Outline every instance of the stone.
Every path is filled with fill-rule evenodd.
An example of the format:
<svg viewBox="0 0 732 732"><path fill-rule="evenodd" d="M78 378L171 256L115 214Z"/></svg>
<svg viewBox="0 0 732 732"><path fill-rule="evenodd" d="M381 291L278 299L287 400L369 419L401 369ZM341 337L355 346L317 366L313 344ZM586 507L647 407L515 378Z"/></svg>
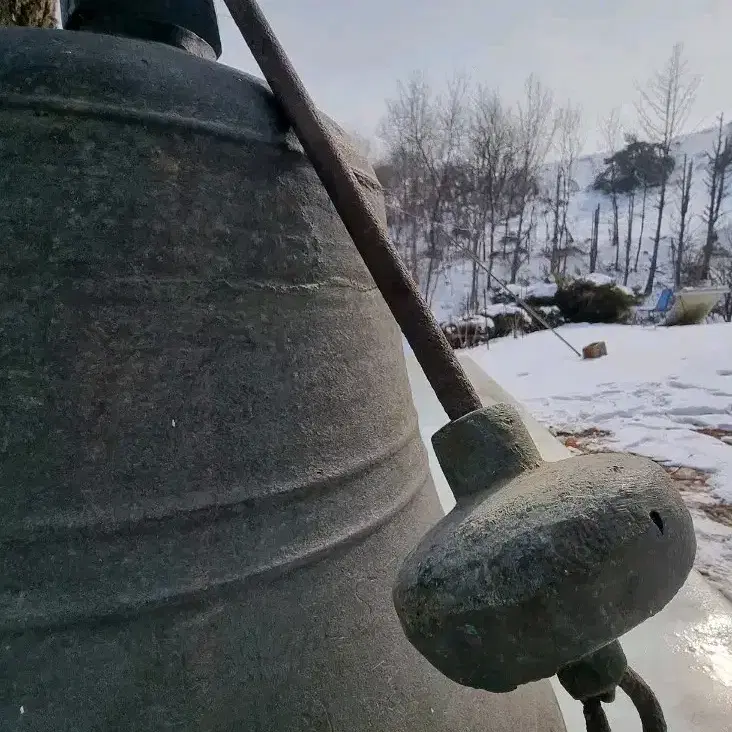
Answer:
<svg viewBox="0 0 732 732"><path fill-rule="evenodd" d="M607 349L605 341L599 341L586 345L582 350L583 359L596 359L607 355Z"/></svg>

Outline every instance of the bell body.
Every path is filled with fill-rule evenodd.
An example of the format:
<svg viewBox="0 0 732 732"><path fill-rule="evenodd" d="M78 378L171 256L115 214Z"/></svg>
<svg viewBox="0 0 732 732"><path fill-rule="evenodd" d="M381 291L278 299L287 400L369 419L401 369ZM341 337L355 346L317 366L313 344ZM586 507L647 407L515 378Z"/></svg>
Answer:
<svg viewBox="0 0 732 732"><path fill-rule="evenodd" d="M503 696L474 691L451 682L420 656L404 636L391 602L391 586L401 561L441 515L412 405L397 328L296 139L278 114L269 91L249 76L165 45L79 32L0 29L0 547L0 729L39 732L242 732L434 732L563 731L563 724L550 686L543 682ZM380 210L380 190L367 163L343 147Z"/></svg>

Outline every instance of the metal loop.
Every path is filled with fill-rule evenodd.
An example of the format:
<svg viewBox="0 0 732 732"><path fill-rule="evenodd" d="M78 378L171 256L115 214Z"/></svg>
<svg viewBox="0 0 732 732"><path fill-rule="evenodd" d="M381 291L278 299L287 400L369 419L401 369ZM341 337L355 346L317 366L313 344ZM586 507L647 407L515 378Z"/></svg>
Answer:
<svg viewBox="0 0 732 732"><path fill-rule="evenodd" d="M619 686L631 700L639 714L642 724L642 732L667 732L667 725L660 704L651 689L639 675L632 668L628 667L620 682ZM602 706L602 701L600 697L595 697L584 701L583 709L587 732L612 732Z"/></svg>
<svg viewBox="0 0 732 732"><path fill-rule="evenodd" d="M629 666L620 683L620 687L631 700L638 712L641 719L643 732L667 732L667 725L659 701L645 681Z"/></svg>

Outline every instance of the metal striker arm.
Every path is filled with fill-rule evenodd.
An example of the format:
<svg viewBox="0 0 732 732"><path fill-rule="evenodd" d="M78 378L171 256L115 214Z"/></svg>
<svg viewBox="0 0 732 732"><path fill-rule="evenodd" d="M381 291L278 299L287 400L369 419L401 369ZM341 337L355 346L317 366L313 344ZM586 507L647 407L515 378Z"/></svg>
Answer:
<svg viewBox="0 0 732 732"><path fill-rule="evenodd" d="M366 265L451 421L432 438L441 464L461 506L461 495L484 493L491 497L496 473L485 470L485 461L494 461L506 478L517 479L521 473L541 465L526 444L521 456L522 436L505 427L514 419L513 412L502 404L503 412L485 408L399 256L383 226L331 136L272 29L255 0L226 0L227 6L281 108L292 125L304 149ZM600 650L578 662L569 657L555 671L571 694L583 702L588 732L600 732L609 728L601 703L612 700L617 684L630 696L643 721L643 732L662 732L667 729L657 700L642 679L628 667L618 641L609 636ZM419 546L405 562L402 578L395 587L395 605L407 637L428 658L433 650L416 631L410 631L410 592L416 591L411 573L423 570ZM682 585L691 566L688 560L671 580L675 587L658 587L662 607ZM685 550L695 546L692 529L680 518ZM599 515L614 513L607 508L615 498L609 491L604 504L597 498ZM661 607L631 613L636 625ZM455 480L450 481L450 468L459 458L473 470L453 470ZM468 665L485 662L484 658L469 654L458 659ZM509 686L512 682L510 671L499 668L496 673ZM597 685L597 668L613 671ZM435 663L447 675L459 680L453 668ZM626 467L630 477L646 468L635 464ZM605 545L595 562L604 561L609 551ZM480 588L463 589L474 599ZM682 511L676 504L669 504L671 513ZM609 526L607 535L613 540L615 528ZM657 485L661 479L655 475L650 479ZM454 533L444 541L456 541ZM617 541L630 541L623 534ZM658 490L652 497L660 501ZM540 481L541 466L535 480ZM488 635L490 628L480 628ZM486 550L482 545L473 551Z"/></svg>

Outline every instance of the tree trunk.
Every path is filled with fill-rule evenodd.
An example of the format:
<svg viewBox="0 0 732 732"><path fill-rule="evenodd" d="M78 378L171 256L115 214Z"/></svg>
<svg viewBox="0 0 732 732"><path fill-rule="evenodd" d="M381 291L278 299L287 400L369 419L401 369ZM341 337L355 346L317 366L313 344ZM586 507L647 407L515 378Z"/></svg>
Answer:
<svg viewBox="0 0 732 732"><path fill-rule="evenodd" d="M567 227L567 220L569 200L569 193L567 184L567 180L565 177L564 186L565 189L562 204L562 217L559 240L560 244L564 243L564 251L562 269L562 276L566 275L567 261L569 253L569 248L571 239Z"/></svg>
<svg viewBox="0 0 732 732"><path fill-rule="evenodd" d="M715 227L715 206L717 195L717 172L716 168L717 160L715 159L712 164L713 169L709 186L710 200L707 218L707 228L705 242L703 249L703 254L701 272L701 279L705 279L708 277L713 248L716 236Z"/></svg>
<svg viewBox="0 0 732 732"><path fill-rule="evenodd" d="M656 226L656 231L654 237L654 243L649 272L644 294L648 296L652 294L657 267L662 225L666 194L667 183L664 179L661 184L658 207L658 214Z"/></svg>
<svg viewBox="0 0 732 732"><path fill-rule="evenodd" d="M677 254L675 265L674 279L676 288L681 285L681 279L684 254L688 212L690 199L690 190L692 181L693 169L693 162L687 162L687 157L685 154L684 159L684 167L681 185L681 195L680 218L678 241Z"/></svg>
<svg viewBox="0 0 732 732"><path fill-rule="evenodd" d="M410 249L411 251L411 259L412 275L414 280L418 285L420 280L419 273L419 263L418 240L419 233L418 231L416 222L412 220Z"/></svg>
<svg viewBox="0 0 732 732"><path fill-rule="evenodd" d="M516 237L514 245L514 249L510 277L510 283L515 284L521 264L520 257L520 253L525 213L526 202L524 201L519 217Z"/></svg>
<svg viewBox="0 0 732 732"><path fill-rule="evenodd" d="M642 206L640 228L638 243L634 265L633 271L636 272L638 271L639 258L641 250L645 224L647 195L648 188L645 183L643 189Z"/></svg>
<svg viewBox="0 0 732 732"><path fill-rule="evenodd" d="M592 235L590 246L590 273L594 273L596 269L598 252L599 229L600 209L600 204L598 204L594 213Z"/></svg>
<svg viewBox="0 0 732 732"><path fill-rule="evenodd" d="M631 192L628 198L628 224L625 251L625 259L624 270L623 285L627 286L629 277L632 242L632 235L634 219L635 193Z"/></svg>
<svg viewBox="0 0 732 732"><path fill-rule="evenodd" d="M619 218L617 193L613 193L611 198L612 202L613 213L612 236L612 246L615 247L615 271L619 271Z"/></svg>
<svg viewBox="0 0 732 732"><path fill-rule="evenodd" d="M557 274L559 267L559 259L558 254L560 230L560 195L562 175L561 168L557 173L553 217L553 227L552 246L550 256L550 274Z"/></svg>
<svg viewBox="0 0 732 732"><path fill-rule="evenodd" d="M729 136L723 140L724 119L720 115L717 139L713 147L713 155L709 155L709 175L707 185L709 197L706 220L707 228L705 242L703 249L700 277L703 281L709 277L711 261L715 245L718 239L716 227L719 218L722 199L725 195L725 184L729 159Z"/></svg>
<svg viewBox="0 0 732 732"><path fill-rule="evenodd" d="M473 314L477 311L478 303L478 265L474 258L472 261L471 288L468 304L468 314Z"/></svg>
<svg viewBox="0 0 732 732"><path fill-rule="evenodd" d="M569 248L569 244L570 236L566 235L569 233L566 228L565 224L562 229L566 232L565 237L565 246L563 251L562 262L562 277L566 277L567 268L568 264Z"/></svg>
<svg viewBox="0 0 732 732"><path fill-rule="evenodd" d="M707 222L707 232L705 244L703 251L703 258L701 270L701 280L709 279L711 260L714 250L714 246L718 240L716 225L719 219L722 200L725 194L725 187L727 171L723 169L718 172L713 184L714 186L710 192L710 201L709 214Z"/></svg>
<svg viewBox="0 0 732 732"><path fill-rule="evenodd" d="M481 269L479 268L478 261L483 261L480 256L481 250L481 238L479 229L474 235L474 240L471 246L473 257L471 258L472 264L472 270L471 289L469 305L469 314L476 314L479 308L480 280L480 275ZM481 226L478 221L475 226ZM483 230L486 224L483 221ZM483 244L483 252L485 248Z"/></svg>
<svg viewBox="0 0 732 732"><path fill-rule="evenodd" d="M491 278L494 260L495 244L495 227L494 218L492 218L490 224L489 243L489 247L487 259L487 287L491 287Z"/></svg>
<svg viewBox="0 0 732 732"><path fill-rule="evenodd" d="M612 221L611 240L611 246L615 248L615 261L614 268L616 272L620 269L619 263L620 259L619 248L619 222L617 182L617 170L616 163L612 162L611 167L610 189L612 210L613 217Z"/></svg>
<svg viewBox="0 0 732 732"><path fill-rule="evenodd" d="M428 249L427 255L428 259L427 269L425 277L424 287L425 299L429 299L429 295L432 284L432 279L435 268L437 256L437 249L436 238L437 234L435 224L433 223L430 231Z"/></svg>
<svg viewBox="0 0 732 732"><path fill-rule="evenodd" d="M0 0L0 27L13 26L49 28L57 28L56 9L56 0Z"/></svg>
<svg viewBox="0 0 732 732"><path fill-rule="evenodd" d="M723 315L725 322L732 322L732 292L725 294L723 306Z"/></svg>
<svg viewBox="0 0 732 732"><path fill-rule="evenodd" d="M528 226L526 230L526 257L525 261L527 265L530 265L532 252L532 238L537 226L537 216L535 207L532 206L530 213Z"/></svg>

